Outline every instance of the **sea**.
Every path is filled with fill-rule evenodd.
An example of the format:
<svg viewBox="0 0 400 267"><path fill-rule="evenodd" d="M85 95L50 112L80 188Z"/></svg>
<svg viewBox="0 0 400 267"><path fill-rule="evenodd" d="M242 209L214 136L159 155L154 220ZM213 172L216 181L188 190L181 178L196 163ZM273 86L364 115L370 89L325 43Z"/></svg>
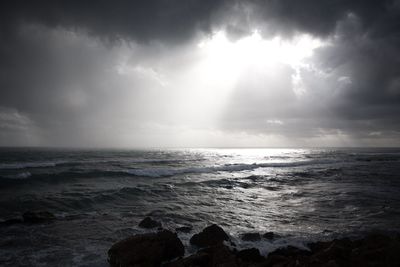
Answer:
<svg viewBox="0 0 400 267"><path fill-rule="evenodd" d="M107 252L113 243L132 235L149 231L138 227L138 223L147 216L162 222L164 228L172 230L181 226L193 227L192 233L177 233L186 247L186 254L193 253L195 249L189 243L190 237L208 225L216 223L229 233L238 248L257 247L265 255L277 248L289 245L305 247L308 242L346 236L356 237L372 231L398 232L400 228L400 149L392 148L256 149L155 149L142 150L24 148L0 148L0 266L107 266ZM53 222L34 224L18 223L8 225L3 222L9 219L20 218L25 211L51 211L57 218ZM241 241L241 234L252 232L263 233L273 231L276 237L272 240L263 239L256 242Z"/></svg>

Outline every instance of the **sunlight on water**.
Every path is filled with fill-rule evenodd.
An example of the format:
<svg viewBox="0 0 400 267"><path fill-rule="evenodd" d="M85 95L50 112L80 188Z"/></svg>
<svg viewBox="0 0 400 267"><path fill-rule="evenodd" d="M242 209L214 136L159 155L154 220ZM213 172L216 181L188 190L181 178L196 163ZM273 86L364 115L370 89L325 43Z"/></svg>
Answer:
<svg viewBox="0 0 400 267"><path fill-rule="evenodd" d="M0 233L3 238L1 257L13 261L14 257L21 258L23 262L36 265L37 261L51 262L55 255L67 264L71 264L71 259L98 266L105 262L105 252L114 241L141 231L136 224L146 216L151 216L162 221L164 227L173 230L176 226L191 225L196 232L212 222L222 226L236 238L244 232L263 232L272 231L281 237L277 240L260 243L260 248L266 253L276 247L346 234L354 234L371 229L399 229L400 200L399 196L400 182L397 178L400 170L400 150L294 149L179 149L138 151L98 150L91 151L69 150L44 150L2 149L0 153L0 219L4 220L17 217L27 210L49 210L57 216L57 220L43 228L39 226L14 225L9 227L0 227ZM187 244L190 235L180 234L180 238ZM15 246L6 245L9 240L19 240ZM35 244L35 253L30 252L28 244ZM236 241L239 245L246 247L246 242ZM46 244L52 244L50 248Z"/></svg>

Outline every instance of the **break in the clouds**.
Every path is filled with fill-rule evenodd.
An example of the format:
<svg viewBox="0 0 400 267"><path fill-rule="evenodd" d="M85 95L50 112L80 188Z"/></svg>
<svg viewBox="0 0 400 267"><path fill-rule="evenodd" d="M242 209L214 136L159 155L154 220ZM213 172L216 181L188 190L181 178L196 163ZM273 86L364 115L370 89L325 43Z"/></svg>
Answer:
<svg viewBox="0 0 400 267"><path fill-rule="evenodd" d="M204 1L197 0L181 1L154 0L143 1L2 1L0 8L0 145L87 146L108 147L209 146L400 146L400 1L318 1L314 0L300 1Z"/></svg>

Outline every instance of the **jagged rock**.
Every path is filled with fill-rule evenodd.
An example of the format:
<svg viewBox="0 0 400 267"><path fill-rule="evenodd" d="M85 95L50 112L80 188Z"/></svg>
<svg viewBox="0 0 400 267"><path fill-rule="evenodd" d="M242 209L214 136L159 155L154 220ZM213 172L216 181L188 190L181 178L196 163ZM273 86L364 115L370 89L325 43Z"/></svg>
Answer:
<svg viewBox="0 0 400 267"><path fill-rule="evenodd" d="M244 241L260 241L261 239L261 237L259 233L246 233L242 235L241 239Z"/></svg>
<svg viewBox="0 0 400 267"><path fill-rule="evenodd" d="M207 227L201 232L192 236L190 240L190 244L200 247L206 247L220 244L224 241L227 241L231 239L229 237L222 228L215 224L212 225Z"/></svg>
<svg viewBox="0 0 400 267"><path fill-rule="evenodd" d="M175 229L176 232L180 232L187 233L191 232L193 228L190 226L181 226L183 227L179 227Z"/></svg>
<svg viewBox="0 0 400 267"><path fill-rule="evenodd" d="M275 236L274 232L266 232L268 233L264 233L262 237L266 239L271 240L275 238Z"/></svg>
<svg viewBox="0 0 400 267"><path fill-rule="evenodd" d="M150 229L153 228L160 227L162 226L160 222L156 221L149 217L144 218L139 224L139 227L144 228Z"/></svg>
<svg viewBox="0 0 400 267"><path fill-rule="evenodd" d="M164 261L170 260L184 255L184 246L175 233L173 233L167 230L156 233L151 233L136 235L115 243L108 252L108 260L111 266L116 267L124 267L139 266L148 267L159 266Z"/></svg>
<svg viewBox="0 0 400 267"><path fill-rule="evenodd" d="M266 259L262 256L260 254L259 250L255 248L248 248L250 249L245 249L238 252L237 253L237 257L246 262L253 262L253 263L257 262L261 262L265 260Z"/></svg>
<svg viewBox="0 0 400 267"><path fill-rule="evenodd" d="M56 218L53 214L47 211L27 211L29 212L25 212L22 216L25 223L38 223L49 222L55 220Z"/></svg>

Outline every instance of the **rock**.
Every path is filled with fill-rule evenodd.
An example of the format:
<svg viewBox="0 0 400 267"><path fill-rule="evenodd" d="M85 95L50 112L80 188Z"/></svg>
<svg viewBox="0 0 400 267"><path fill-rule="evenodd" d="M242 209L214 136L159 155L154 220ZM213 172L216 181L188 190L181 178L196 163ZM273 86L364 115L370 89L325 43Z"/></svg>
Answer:
<svg viewBox="0 0 400 267"><path fill-rule="evenodd" d="M274 239L275 235L273 232L268 232L262 235L262 237L266 239L270 240Z"/></svg>
<svg viewBox="0 0 400 267"><path fill-rule="evenodd" d="M270 253L267 258L266 262L266 266L311 266L307 263L309 262L309 257L311 254L311 252L297 248L292 246L288 246L288 247L278 249ZM311 265L314 266L325 266L323 265Z"/></svg>
<svg viewBox="0 0 400 267"><path fill-rule="evenodd" d="M229 248L222 244L220 244L215 246L200 250L198 253L182 260L180 263L182 265L172 265L167 267L175 267L182 266L189 267L187 266L194 267L207 267L211 266L232 267L240 267L239 262L234 254Z"/></svg>
<svg viewBox="0 0 400 267"><path fill-rule="evenodd" d="M216 245L223 243L223 241L227 241L231 239L229 237L222 228L215 224L212 225L207 227L201 232L192 236L190 240L190 244L200 247L206 247Z"/></svg>
<svg viewBox="0 0 400 267"><path fill-rule="evenodd" d="M167 261L184 255L184 246L175 233L173 233L167 230L156 233L151 233L136 235L115 243L108 252L108 260L111 266L116 267L122 267L139 266L148 267L159 266L163 261Z"/></svg>
<svg viewBox="0 0 400 267"><path fill-rule="evenodd" d="M246 233L242 235L241 239L244 241L260 241L261 239L261 237L259 233Z"/></svg>
<svg viewBox="0 0 400 267"><path fill-rule="evenodd" d="M326 264L329 262L333 262L337 265L338 264L341 266L349 262L351 255L352 248L351 245L351 241L348 239L344 239L340 240L334 240L325 245L325 247L320 245L322 249L315 251L314 247L314 253L311 257L311 262L316 263L322 263Z"/></svg>
<svg viewBox="0 0 400 267"><path fill-rule="evenodd" d="M166 264L165 267L190 267L194 266L199 267L205 267L210 266L210 265L212 261L211 255L208 254L204 252L197 252L197 253L190 256L186 258L181 258L172 262Z"/></svg>
<svg viewBox="0 0 400 267"><path fill-rule="evenodd" d="M309 255L312 253L306 250L300 249L296 247L292 246L288 246L284 248L280 248L270 253L269 255L279 255L283 256L288 257L299 255Z"/></svg>
<svg viewBox="0 0 400 267"><path fill-rule="evenodd" d="M53 214L47 211L28 211L23 214L23 221L26 223L40 223L49 222L55 220L56 218Z"/></svg>
<svg viewBox="0 0 400 267"><path fill-rule="evenodd" d="M179 227L175 229L176 232L180 232L187 233L191 232L193 228L190 226L181 226L183 227Z"/></svg>
<svg viewBox="0 0 400 267"><path fill-rule="evenodd" d="M246 249L242 250L237 253L237 257L246 262L261 262L265 260L266 259L262 256L260 254L259 250L255 248L249 248L251 249Z"/></svg>
<svg viewBox="0 0 400 267"><path fill-rule="evenodd" d="M146 217L146 218L142 220L139 224L139 227L144 228L150 229L153 228L160 227L162 226L160 222L156 221L149 217Z"/></svg>

